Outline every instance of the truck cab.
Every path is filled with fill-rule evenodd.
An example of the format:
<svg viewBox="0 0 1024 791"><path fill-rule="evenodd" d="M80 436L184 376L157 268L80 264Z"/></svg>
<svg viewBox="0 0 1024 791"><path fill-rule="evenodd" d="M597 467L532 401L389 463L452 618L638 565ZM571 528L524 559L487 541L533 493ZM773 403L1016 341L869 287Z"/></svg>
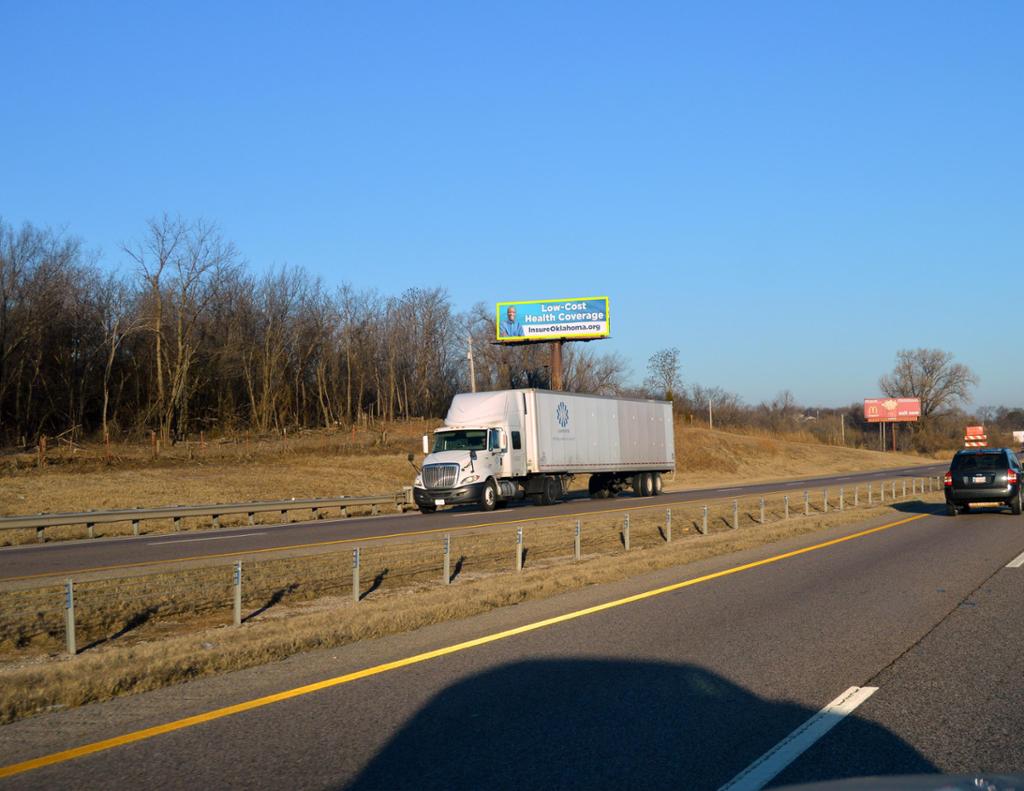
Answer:
<svg viewBox="0 0 1024 791"><path fill-rule="evenodd" d="M436 430L432 438L424 436L424 451L426 455L423 466L414 483L414 500L421 511L430 512L443 505L470 503L480 503L485 510L492 510L506 503L508 498L499 498L499 488L496 481L513 476L514 456L523 454L510 452L509 431L503 427L483 426L467 427L446 427Z"/></svg>

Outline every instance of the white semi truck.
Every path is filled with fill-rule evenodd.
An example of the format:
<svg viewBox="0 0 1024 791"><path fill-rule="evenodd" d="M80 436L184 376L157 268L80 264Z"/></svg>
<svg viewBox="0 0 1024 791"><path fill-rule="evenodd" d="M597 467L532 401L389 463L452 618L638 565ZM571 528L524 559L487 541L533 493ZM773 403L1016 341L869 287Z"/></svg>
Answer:
<svg viewBox="0 0 1024 791"><path fill-rule="evenodd" d="M675 470L675 452L671 402L628 398L618 398L531 389L517 389L491 392L458 394L454 398L442 426L423 438L424 463L413 484L414 501L422 513L430 513L445 505L473 503L488 511L506 506L510 501L531 497L539 504L551 505L562 497L574 475L589 474L589 492L592 497L611 497L629 487L642 497L661 493L662 475Z"/></svg>

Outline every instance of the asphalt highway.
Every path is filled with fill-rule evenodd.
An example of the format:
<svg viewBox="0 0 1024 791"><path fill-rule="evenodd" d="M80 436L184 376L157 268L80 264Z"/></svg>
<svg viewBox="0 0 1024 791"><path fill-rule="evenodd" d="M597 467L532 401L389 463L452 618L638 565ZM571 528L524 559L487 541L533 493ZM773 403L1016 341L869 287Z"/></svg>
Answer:
<svg viewBox="0 0 1024 791"><path fill-rule="evenodd" d="M861 775L1024 771L1024 607L1024 547L1024 519L1002 511L947 517L935 506L908 503L901 517L823 531L770 545L405 634L294 657L285 662L97 705L48 714L0 728L0 778L11 789L142 787L417 789L545 788L656 788L696 790L721 788L750 767L771 765L825 706L857 688L865 700L788 764L780 765L767 786Z"/></svg>
<svg viewBox="0 0 1024 791"><path fill-rule="evenodd" d="M656 498L640 498L625 494L613 500L591 500L581 493L553 506L543 507L518 503L504 510L487 513L466 506L425 515L414 512L398 515L317 520L285 525L228 528L155 535L86 539L0 548L0 582L169 563L227 557L243 557L249 554L317 547L396 536L411 536L482 528L533 519L575 515L653 505L703 501L726 497L741 497L771 492L831 489L836 497L840 487L905 476L941 475L948 467L944 464L809 478L801 480L666 493Z"/></svg>

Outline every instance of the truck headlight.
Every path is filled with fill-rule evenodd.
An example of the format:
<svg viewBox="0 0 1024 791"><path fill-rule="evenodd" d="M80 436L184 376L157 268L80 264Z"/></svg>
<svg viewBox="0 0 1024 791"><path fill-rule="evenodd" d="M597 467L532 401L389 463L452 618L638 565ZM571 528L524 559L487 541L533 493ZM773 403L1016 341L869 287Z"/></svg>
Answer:
<svg viewBox="0 0 1024 791"><path fill-rule="evenodd" d="M480 475L470 475L462 479L462 484L467 484L475 482L479 480Z"/></svg>
<svg viewBox="0 0 1024 791"><path fill-rule="evenodd" d="M415 478L414 482L414 486L422 488L423 485L422 480L422 475L418 474Z"/></svg>

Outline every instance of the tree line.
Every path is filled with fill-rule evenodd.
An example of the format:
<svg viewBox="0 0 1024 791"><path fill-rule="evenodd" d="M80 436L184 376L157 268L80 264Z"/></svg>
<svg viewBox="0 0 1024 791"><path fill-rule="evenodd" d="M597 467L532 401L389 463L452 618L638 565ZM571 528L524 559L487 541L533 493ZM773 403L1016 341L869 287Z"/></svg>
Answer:
<svg viewBox="0 0 1024 791"><path fill-rule="evenodd" d="M139 237L121 247L121 269L115 270L74 236L29 224L16 228L0 219L0 443L34 443L41 434L140 436L153 430L167 442L200 432L271 432L443 415L453 394L471 389L471 364L477 390L550 386L550 354L547 345L495 345L493 307L480 303L465 312L456 312L443 288L410 288L394 295L342 285L332 290L300 267L283 267L257 275L213 223L165 215L147 223ZM592 343L568 343L563 350L563 388L569 391L668 398L685 421L722 428L756 428L776 433L808 431L826 440L874 446L878 427L865 422L860 403L842 409L801 407L789 390L753 406L725 388L683 383L680 349L661 349L650 357L642 385L629 384L629 361ZM987 406L973 417L964 411L977 377L945 351L919 349L899 351L894 369L878 381L882 394L921 397L924 415L900 436L907 447L948 447L969 420L982 419L1000 430L1024 427L1022 410Z"/></svg>
<svg viewBox="0 0 1024 791"><path fill-rule="evenodd" d="M443 414L454 393L469 389L467 351L472 337L478 389L549 385L548 355L539 347L512 348L494 346L493 316L481 303L464 314L456 311L442 288L411 288L394 295L343 285L332 290L300 267L285 267L255 275L215 224L165 216L149 221L140 237L121 247L122 269L114 271L76 237L27 223L18 229L0 219L0 441L33 443L40 434L139 434L154 430L167 442L201 431L283 432L291 428L324 427ZM622 389L627 367L622 358L570 344L565 355L566 389L611 393Z"/></svg>

